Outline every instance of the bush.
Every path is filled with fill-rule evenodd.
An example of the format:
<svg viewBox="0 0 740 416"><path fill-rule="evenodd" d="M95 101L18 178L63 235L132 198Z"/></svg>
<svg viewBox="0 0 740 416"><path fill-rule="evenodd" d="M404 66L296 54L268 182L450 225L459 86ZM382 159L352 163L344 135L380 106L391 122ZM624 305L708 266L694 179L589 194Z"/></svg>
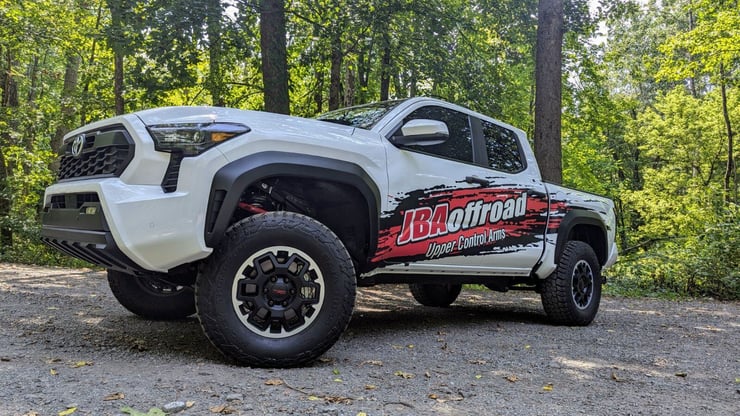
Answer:
<svg viewBox="0 0 740 416"><path fill-rule="evenodd" d="M627 295L655 295L667 297L682 296L707 296L722 300L740 300L740 214L737 206L731 206L726 213L715 221L705 226L704 232L683 238L663 241L655 244L649 248L627 256L623 256L615 266L607 272L612 284L609 288L608 293Z"/></svg>

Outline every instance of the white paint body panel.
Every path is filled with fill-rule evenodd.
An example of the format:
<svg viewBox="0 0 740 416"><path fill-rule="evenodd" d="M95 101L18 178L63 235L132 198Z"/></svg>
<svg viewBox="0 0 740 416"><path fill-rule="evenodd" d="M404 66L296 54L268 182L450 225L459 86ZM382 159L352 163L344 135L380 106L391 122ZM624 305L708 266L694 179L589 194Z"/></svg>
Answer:
<svg viewBox="0 0 740 416"><path fill-rule="evenodd" d="M584 193L541 183L539 169L524 132L504 123L439 100L420 98L402 101L370 130L319 121L260 112L212 107L168 107L142 111L93 123L71 132L65 138L66 144L82 133L118 124L126 128L135 144L135 156L119 178L94 178L62 181L46 188L45 205L50 203L52 194L97 193L113 238L121 251L134 262L146 270L164 272L178 266L205 258L214 250L205 243L206 214L212 181L219 169L234 161L263 152L280 152L321 157L349 162L361 167L380 192L380 213L389 213L399 206L399 195L410 190L443 186L458 187L464 191L474 185L455 185L461 175L473 175L490 180L493 185L513 183L555 199L566 201L573 206L598 212L604 220L609 234L609 266L616 260L614 207L611 201ZM411 152L395 147L387 138L401 126L405 116L415 109L426 105L443 106L504 127L516 132L527 169L504 177L493 170ZM471 257L461 255L425 261L383 263L367 274L389 273L509 276L528 276L537 266L537 277L546 278L555 268L556 234L547 234L538 242L523 245L517 253L504 252ZM167 194L161 186L171 155L157 150L146 126L167 124L212 122L238 123L248 126L251 131L220 144L197 156L184 158L180 166L177 190ZM543 210L543 221L556 212Z"/></svg>

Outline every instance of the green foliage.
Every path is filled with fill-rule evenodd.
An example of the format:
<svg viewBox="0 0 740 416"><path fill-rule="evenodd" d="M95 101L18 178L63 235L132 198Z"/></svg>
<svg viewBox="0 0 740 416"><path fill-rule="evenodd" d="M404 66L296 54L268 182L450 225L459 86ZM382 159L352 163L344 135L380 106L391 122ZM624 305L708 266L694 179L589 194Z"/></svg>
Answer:
<svg viewBox="0 0 740 416"><path fill-rule="evenodd" d="M639 249L628 255L608 272L612 284L609 287L610 292L623 295L690 296L708 296L723 300L740 300L740 207L734 206L692 235L658 242L648 249Z"/></svg>
<svg viewBox="0 0 740 416"><path fill-rule="evenodd" d="M620 261L609 273L612 293L709 296L725 299L740 299L738 284L738 202L727 183L737 188L736 167L729 166L729 132L740 124L740 23L737 2L704 0L602 1L596 16L589 15L586 0L565 1L567 34L564 49L563 130L563 171L566 185L613 197L618 208ZM125 110L132 111L154 106L211 104L253 109L264 108L259 44L259 2L204 0L187 2L172 0L113 1L67 0L0 0L0 240L12 234L12 245L0 247L0 260L74 265L80 263L40 245L38 217L44 188L54 180L54 151L62 134L75 126L114 115L114 51L123 56ZM391 99L425 94L447 99L531 131L537 0L436 0L421 2L406 0L311 0L286 3L291 106L292 114L309 116L327 110L331 96L342 106L380 100L383 88ZM586 39L601 22L606 29L604 43ZM740 157L736 143L731 156Z"/></svg>

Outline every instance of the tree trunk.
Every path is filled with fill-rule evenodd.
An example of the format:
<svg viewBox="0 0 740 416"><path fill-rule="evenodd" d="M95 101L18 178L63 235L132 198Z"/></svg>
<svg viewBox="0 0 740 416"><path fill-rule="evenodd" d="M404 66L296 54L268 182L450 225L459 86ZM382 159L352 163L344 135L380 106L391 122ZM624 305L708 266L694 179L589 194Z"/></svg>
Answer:
<svg viewBox="0 0 740 416"><path fill-rule="evenodd" d="M725 201L729 203L732 202L737 202L738 192L737 178L734 157L734 134L729 113L727 101L726 81L725 81L723 72L724 68L721 64L720 70L722 74L721 86L722 108L728 142L728 156L724 178L724 185Z"/></svg>
<svg viewBox="0 0 740 416"><path fill-rule="evenodd" d="M6 50L5 52L2 79L2 99L0 103L0 107L13 109L19 107L18 87L16 79L13 75L16 62L12 51ZM11 141L11 136L9 131L2 131L0 134L0 141L3 145L0 149L0 218L4 220L9 219L12 207L8 185L9 171L12 169L7 164L2 153L3 148ZM7 249L13 247L13 232L9 224L5 223L0 228L0 250L4 252ZM15 120L9 119L10 130L15 130L17 127Z"/></svg>
<svg viewBox="0 0 740 416"><path fill-rule="evenodd" d="M114 106L116 115L124 114L125 110L125 104L123 96L124 86L124 66L125 43L124 17L123 3L115 0L106 0L111 14L111 29L108 41L114 54L114 78L113 82L114 96Z"/></svg>
<svg viewBox="0 0 740 416"><path fill-rule="evenodd" d="M341 69L343 58L340 36L336 36L332 41L332 45L330 61L330 79L329 102L329 111L339 108L341 100Z"/></svg>
<svg viewBox="0 0 740 416"><path fill-rule="evenodd" d="M224 81L221 67L222 55L222 43L221 38L222 26L221 22L222 12L221 4L220 0L209 0L206 5L207 9L207 29L209 44L209 63L208 86L212 100L213 106L224 106L223 87Z"/></svg>
<svg viewBox="0 0 740 416"><path fill-rule="evenodd" d="M124 58L122 52L114 51L114 92L115 114L118 115L124 114L125 110L125 103L123 95L124 85Z"/></svg>
<svg viewBox="0 0 740 416"><path fill-rule="evenodd" d="M8 173L6 163L4 158L4 154L0 149L0 219L4 220L9 218L11 210L11 202L8 196L7 185ZM0 228L0 253L4 253L8 249L12 247L13 243L13 233L9 226L3 224Z"/></svg>
<svg viewBox="0 0 740 416"><path fill-rule="evenodd" d="M74 118L76 106L75 105L75 93L78 82L79 68L81 63L81 59L77 54L71 53L67 56L63 87L60 99L61 103L61 121L57 127L51 145L53 151L59 154L62 148L62 143L64 135L70 131L74 126L75 122ZM53 166L54 171L58 170L57 161Z"/></svg>
<svg viewBox="0 0 740 416"><path fill-rule="evenodd" d="M563 0L540 0L538 8L538 21L535 72L536 91L535 96L535 127L534 140L536 157L544 180L557 184L562 183L561 119L562 69L563 13Z"/></svg>
<svg viewBox="0 0 740 416"><path fill-rule="evenodd" d="M316 70L316 85L314 90L313 99L316 106L316 114L323 113L323 104L324 96L323 98L324 82L324 72L320 70Z"/></svg>
<svg viewBox="0 0 740 416"><path fill-rule="evenodd" d="M90 84L91 80L89 75L83 75L83 82L81 106L79 110L79 124L83 125L87 123L87 110L88 104L86 104L87 98L89 96ZM87 62L90 67L94 66L96 58L97 39L93 36L91 45L89 58ZM95 32L97 32L100 28L105 0L99 0L96 17Z"/></svg>
<svg viewBox="0 0 740 416"><path fill-rule="evenodd" d="M287 55L286 48L286 25L284 0L260 0L260 42L262 54L262 68L264 89L265 111L289 115L290 105L288 85Z"/></svg>
<svg viewBox="0 0 740 416"><path fill-rule="evenodd" d="M389 99L390 82L391 64L391 50L390 39L388 35L384 33L383 38L383 54L381 60L381 69L380 92L380 101L385 101Z"/></svg>
<svg viewBox="0 0 740 416"><path fill-rule="evenodd" d="M344 106L346 107L353 106L355 102L356 91L356 87L355 72L351 69L348 68L345 73L345 84L346 86L344 92Z"/></svg>

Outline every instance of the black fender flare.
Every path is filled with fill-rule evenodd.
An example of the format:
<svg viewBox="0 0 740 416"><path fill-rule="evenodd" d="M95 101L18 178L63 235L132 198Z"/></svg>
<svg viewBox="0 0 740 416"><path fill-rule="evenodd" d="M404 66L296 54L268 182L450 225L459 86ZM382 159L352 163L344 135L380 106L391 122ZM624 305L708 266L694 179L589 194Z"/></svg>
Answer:
<svg viewBox="0 0 740 416"><path fill-rule="evenodd" d="M601 216L596 212L591 210L579 208L572 208L565 216L558 227L555 258L559 259L571 234L572 230L577 226L582 225L592 226L598 228L601 233L599 241L583 241L592 245L599 261L602 265L606 262L608 255L608 236L606 227Z"/></svg>
<svg viewBox="0 0 740 416"><path fill-rule="evenodd" d="M213 177L206 215L205 241L207 246L215 248L220 242L238 205L242 192L251 184L269 177L280 176L294 176L343 183L356 188L367 202L370 229L370 254L375 252L378 236L378 218L380 210L380 193L375 183L363 168L351 162L311 155L272 151L253 154L231 162L219 169Z"/></svg>

